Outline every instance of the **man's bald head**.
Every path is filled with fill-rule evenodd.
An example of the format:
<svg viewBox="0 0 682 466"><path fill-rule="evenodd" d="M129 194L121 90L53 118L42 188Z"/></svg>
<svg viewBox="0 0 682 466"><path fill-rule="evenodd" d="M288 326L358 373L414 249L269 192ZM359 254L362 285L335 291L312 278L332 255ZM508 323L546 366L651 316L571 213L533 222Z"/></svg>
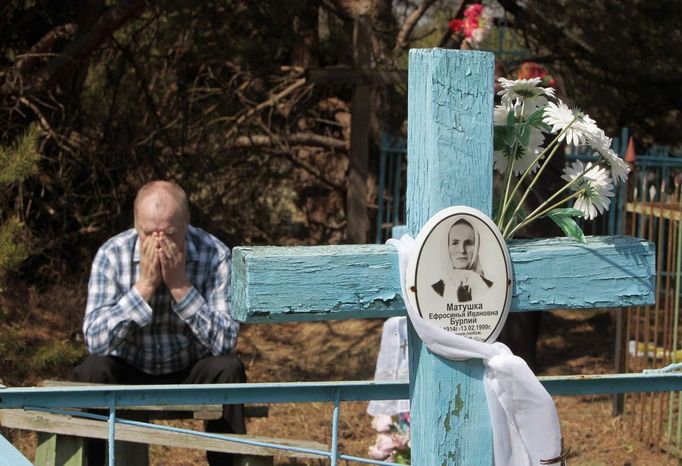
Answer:
<svg viewBox="0 0 682 466"><path fill-rule="evenodd" d="M181 248L184 244L184 239L189 221L189 212L187 196L183 190L176 184L165 181L155 181L147 184L140 189L135 200L134 207L135 227L142 243L149 237L156 234L163 234Z"/></svg>
<svg viewBox="0 0 682 466"><path fill-rule="evenodd" d="M166 181L153 181L144 185L138 192L134 202L134 212L135 220L137 220L141 205L144 201L148 200L159 207L162 206L159 204L172 200L185 221L189 224L189 207L187 195L181 187L174 183Z"/></svg>

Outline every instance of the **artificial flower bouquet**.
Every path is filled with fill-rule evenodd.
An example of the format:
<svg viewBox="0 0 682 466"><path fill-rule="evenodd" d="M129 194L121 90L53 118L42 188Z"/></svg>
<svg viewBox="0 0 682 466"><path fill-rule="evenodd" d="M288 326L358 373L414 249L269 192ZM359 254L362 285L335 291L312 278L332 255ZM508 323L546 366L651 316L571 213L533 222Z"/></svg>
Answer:
<svg viewBox="0 0 682 466"><path fill-rule="evenodd" d="M410 413L408 412L392 416L388 415L378 415L373 417L372 426L377 432L376 443L369 448L369 455L372 459L400 464L410 464L410 453L411 449L410 438Z"/></svg>
<svg viewBox="0 0 682 466"><path fill-rule="evenodd" d="M547 217L553 220L567 236L585 242L584 234L573 218L582 217L591 220L608 209L615 187L627 178L629 167L611 148L612 141L587 114L576 109L572 109L555 97L553 87L542 87L542 78L510 80L500 77L501 91L501 104L494 108L494 169L500 173L503 180L502 193L495 201L494 220L506 240L510 239L522 228L537 219ZM584 149L590 149L595 160L586 162L576 161L564 168L562 178L566 183L531 211L526 211L524 207L526 199L538 182L550 161L564 143ZM549 142L544 144L549 135ZM572 207L564 207L572 203Z"/></svg>

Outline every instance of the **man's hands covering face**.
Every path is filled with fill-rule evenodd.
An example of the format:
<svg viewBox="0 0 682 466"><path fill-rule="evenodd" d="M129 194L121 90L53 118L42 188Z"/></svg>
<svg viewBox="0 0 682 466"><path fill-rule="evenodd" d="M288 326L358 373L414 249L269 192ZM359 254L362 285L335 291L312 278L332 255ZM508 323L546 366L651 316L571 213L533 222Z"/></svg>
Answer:
<svg viewBox="0 0 682 466"><path fill-rule="evenodd" d="M144 300L149 302L154 293L163 280L177 303L184 297L191 287L186 275L185 247L181 248L170 238L163 233L155 232L145 238L141 246L140 267L140 276L135 286Z"/></svg>
<svg viewBox="0 0 682 466"><path fill-rule="evenodd" d="M183 245L182 250L172 239L161 233L158 240L161 271L162 277L164 282L170 290L188 285L185 267L186 262L185 257L185 249Z"/></svg>
<svg viewBox="0 0 682 466"><path fill-rule="evenodd" d="M140 268L139 277L135 286L142 297L145 301L149 301L160 284L162 280L160 257L158 245L158 241L155 234L146 237L141 245L140 258Z"/></svg>

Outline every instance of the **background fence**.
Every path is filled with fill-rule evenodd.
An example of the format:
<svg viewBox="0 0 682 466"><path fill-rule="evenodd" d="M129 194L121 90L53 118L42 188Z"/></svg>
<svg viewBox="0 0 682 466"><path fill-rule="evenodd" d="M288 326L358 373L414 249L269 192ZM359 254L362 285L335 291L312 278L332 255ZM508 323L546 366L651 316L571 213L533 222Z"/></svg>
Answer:
<svg viewBox="0 0 682 466"><path fill-rule="evenodd" d="M655 305L632 308L627 311L627 317L620 325L619 349L623 352L622 364L627 371L634 372L668 367L671 371L677 369L682 359L680 347L680 275L682 264L682 155L674 150L657 147L644 154L637 156L630 182L627 202L624 211L627 234L649 239L657 244L657 265L656 276L657 300ZM654 447L663 449L682 459L682 394L678 392L662 392L657 394L633 394L625 396L621 407L632 428L641 440Z"/></svg>

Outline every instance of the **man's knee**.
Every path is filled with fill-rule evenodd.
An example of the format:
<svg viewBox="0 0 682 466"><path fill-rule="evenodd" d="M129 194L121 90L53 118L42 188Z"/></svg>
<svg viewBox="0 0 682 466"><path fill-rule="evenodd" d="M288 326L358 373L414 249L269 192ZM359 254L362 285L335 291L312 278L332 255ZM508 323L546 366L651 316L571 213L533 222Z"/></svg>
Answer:
<svg viewBox="0 0 682 466"><path fill-rule="evenodd" d="M226 355L214 356L205 357L195 363L190 372L187 382L190 383L242 383L246 381L246 377L244 365L234 352Z"/></svg>
<svg viewBox="0 0 682 466"><path fill-rule="evenodd" d="M107 356L89 355L73 370L73 376L75 381L86 383L105 383L112 384L118 382L117 371L117 361L113 358Z"/></svg>

